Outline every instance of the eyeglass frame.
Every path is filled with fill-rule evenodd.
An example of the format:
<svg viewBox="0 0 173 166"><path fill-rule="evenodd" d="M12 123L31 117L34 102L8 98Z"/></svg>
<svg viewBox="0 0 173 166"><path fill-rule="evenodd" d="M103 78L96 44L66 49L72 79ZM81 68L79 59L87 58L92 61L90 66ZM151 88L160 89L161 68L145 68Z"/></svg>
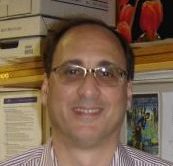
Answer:
<svg viewBox="0 0 173 166"><path fill-rule="evenodd" d="M100 82L97 75L96 72L97 71L101 69L108 67L106 66L101 66L93 68L87 68L80 65L74 64L67 65L63 64L52 68L51 71L52 72L59 74L58 71L64 67L67 66L76 67L74 68L82 69L84 72L83 76L81 78L85 79L88 73L93 75L96 81L99 82ZM108 66L113 66L117 73L119 74L117 78L118 78L118 82L121 79L125 80L126 79L127 81L128 76L128 72L125 70L121 69L121 68L116 66L116 65L111 64Z"/></svg>

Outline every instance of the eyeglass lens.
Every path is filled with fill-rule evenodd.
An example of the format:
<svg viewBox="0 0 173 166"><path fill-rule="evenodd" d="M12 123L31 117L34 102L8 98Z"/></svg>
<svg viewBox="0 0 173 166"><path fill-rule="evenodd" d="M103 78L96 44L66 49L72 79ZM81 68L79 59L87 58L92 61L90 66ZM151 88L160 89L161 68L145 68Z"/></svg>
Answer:
<svg viewBox="0 0 173 166"><path fill-rule="evenodd" d="M58 68L57 67L56 74L58 78L65 84L70 84L79 82L84 79L84 77L88 75L89 73L87 72L90 72L90 74L93 74L96 80L100 85L109 86L114 86L118 84L123 78L123 71L119 71L121 70L112 66L100 67L98 67L94 69L87 69L81 66L75 65L65 65Z"/></svg>

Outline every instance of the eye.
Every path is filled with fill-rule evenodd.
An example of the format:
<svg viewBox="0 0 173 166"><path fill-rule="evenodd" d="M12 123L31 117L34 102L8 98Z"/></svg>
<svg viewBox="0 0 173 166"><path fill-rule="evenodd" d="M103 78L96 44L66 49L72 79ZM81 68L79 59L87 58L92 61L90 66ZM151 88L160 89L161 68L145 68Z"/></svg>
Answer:
<svg viewBox="0 0 173 166"><path fill-rule="evenodd" d="M80 73L80 69L76 67L70 67L72 66L68 67L65 67L63 73L66 75L78 75Z"/></svg>
<svg viewBox="0 0 173 166"><path fill-rule="evenodd" d="M60 74L62 77L69 78L77 78L83 76L84 71L83 73L83 71L80 67L76 66L63 66L61 69Z"/></svg>
<svg viewBox="0 0 173 166"><path fill-rule="evenodd" d="M99 68L99 70L97 72L97 73L100 77L107 78L112 78L117 77L117 76L116 72L112 69L110 68L103 67Z"/></svg>
<svg viewBox="0 0 173 166"><path fill-rule="evenodd" d="M107 77L113 77L114 75L113 71L107 70L103 71L102 72L102 76Z"/></svg>

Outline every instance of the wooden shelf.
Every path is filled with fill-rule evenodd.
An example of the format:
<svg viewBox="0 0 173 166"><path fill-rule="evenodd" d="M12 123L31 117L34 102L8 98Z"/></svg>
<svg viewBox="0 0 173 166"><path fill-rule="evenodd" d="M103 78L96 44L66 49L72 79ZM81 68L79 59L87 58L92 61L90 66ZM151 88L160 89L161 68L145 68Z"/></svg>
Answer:
<svg viewBox="0 0 173 166"><path fill-rule="evenodd" d="M159 42L152 42L142 43L132 44L132 46L135 56L135 71L138 72L152 71L159 70L173 70L173 40L167 40L169 41ZM43 79L43 64L41 58L42 57L32 57L30 58L20 59L19 61L5 66L1 66L0 69L0 86L11 87L40 87Z"/></svg>
<svg viewBox="0 0 173 166"><path fill-rule="evenodd" d="M157 70L166 70L173 69L173 39L169 39L162 41L150 42L133 44L132 43L132 47L135 55L135 71L137 72L141 72Z"/></svg>
<svg viewBox="0 0 173 166"><path fill-rule="evenodd" d="M44 70L42 61L40 57L33 57L29 58L21 59L17 62L3 66L0 67L0 86L11 87L22 87L31 88L29 87L35 88L40 87L41 83L42 83Z"/></svg>
<svg viewBox="0 0 173 166"><path fill-rule="evenodd" d="M32 88L40 88L43 78L43 75L36 75L34 76L29 76L17 78L4 80L1 80L0 87L17 87Z"/></svg>

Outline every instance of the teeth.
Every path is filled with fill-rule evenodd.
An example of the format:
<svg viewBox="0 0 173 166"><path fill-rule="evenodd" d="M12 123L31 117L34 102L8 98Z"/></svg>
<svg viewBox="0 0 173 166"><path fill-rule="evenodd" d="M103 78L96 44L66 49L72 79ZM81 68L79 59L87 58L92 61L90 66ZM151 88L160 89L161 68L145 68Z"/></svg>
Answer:
<svg viewBox="0 0 173 166"><path fill-rule="evenodd" d="M86 109L79 108L75 109L76 112L85 113L86 114L90 114L99 112L99 109Z"/></svg>

